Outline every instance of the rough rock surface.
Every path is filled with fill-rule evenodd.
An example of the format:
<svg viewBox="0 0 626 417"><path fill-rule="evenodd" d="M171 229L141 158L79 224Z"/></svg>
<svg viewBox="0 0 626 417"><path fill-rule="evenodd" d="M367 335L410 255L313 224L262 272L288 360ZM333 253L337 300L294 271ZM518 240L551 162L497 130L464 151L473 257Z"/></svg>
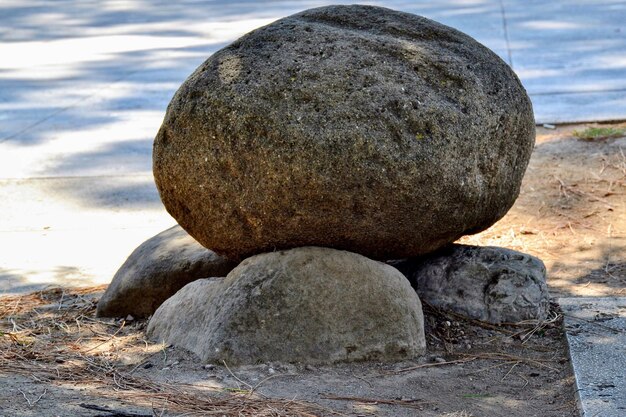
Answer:
<svg viewBox="0 0 626 417"><path fill-rule="evenodd" d="M516 199L534 142L534 121L530 100L514 72L495 54L465 34L422 17L383 8L357 5L324 7L305 11L251 32L209 58L184 83L173 97L154 143L153 170L162 201L183 228L207 248L234 258L285 248L313 245L349 250L377 259L396 259L430 252L460 237L483 230L503 216Z"/></svg>
<svg viewBox="0 0 626 417"><path fill-rule="evenodd" d="M226 276L237 264L203 247L183 230L180 226L174 226L142 243L128 258L120 268L97 305L97 317L125 317L130 314L135 317L148 317L167 299L188 283L200 278Z"/></svg>
<svg viewBox="0 0 626 417"><path fill-rule="evenodd" d="M549 295L546 283L546 270L542 261L530 255L500 247L483 247L460 245L452 245L433 254L420 258L395 263L394 266L406 275L424 302L439 308L455 312L471 318L494 323L513 323L531 319L545 319L549 310Z"/></svg>
<svg viewBox="0 0 626 417"><path fill-rule="evenodd" d="M246 259L223 280L198 280L188 285L162 304L149 322L148 337L190 350L203 360L236 364L252 364L270 361L313 363L329 363L342 361L406 359L422 354L425 349L423 319L420 301L405 277L393 267L350 252L314 247L305 247L285 251L262 254Z"/></svg>

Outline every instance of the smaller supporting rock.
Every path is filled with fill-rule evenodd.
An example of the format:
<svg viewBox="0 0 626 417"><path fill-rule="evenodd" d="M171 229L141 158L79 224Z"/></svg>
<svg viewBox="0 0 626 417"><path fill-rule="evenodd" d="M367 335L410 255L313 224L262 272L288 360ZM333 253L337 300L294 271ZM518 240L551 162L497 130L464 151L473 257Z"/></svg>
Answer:
<svg viewBox="0 0 626 417"><path fill-rule="evenodd" d="M204 361L233 364L251 364L274 361L309 363L328 363L344 361L409 359L425 352L423 317L419 298L404 276L393 267L350 252L318 247L304 247L285 251L262 254L246 259L223 280L199 280L186 286L161 305L149 322L148 335L153 339L190 350Z"/></svg>
<svg viewBox="0 0 626 417"><path fill-rule="evenodd" d="M484 247L460 245L452 245L429 256L402 261L392 264L407 276L423 301L435 307L458 313L471 318L493 323L518 322L531 319L545 319L549 309L549 295L546 283L546 270L542 261L530 255L500 247Z"/></svg>
<svg viewBox="0 0 626 417"><path fill-rule="evenodd" d="M120 268L98 304L96 314L100 317L124 317L131 315L136 318L150 316L167 299L188 283L201 278L226 276L236 265L236 263L218 255L202 246L184 231L180 226L176 225L142 243L128 258Z"/></svg>

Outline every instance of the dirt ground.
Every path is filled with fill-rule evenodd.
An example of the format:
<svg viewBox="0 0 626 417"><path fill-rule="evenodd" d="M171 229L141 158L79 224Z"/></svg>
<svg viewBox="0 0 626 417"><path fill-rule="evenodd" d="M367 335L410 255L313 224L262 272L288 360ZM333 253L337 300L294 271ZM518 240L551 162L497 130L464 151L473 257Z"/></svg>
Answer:
<svg viewBox="0 0 626 417"><path fill-rule="evenodd" d="M363 363L316 367L297 365L269 364L232 368L224 364L202 364L190 353L144 340L145 321L94 320L94 308L103 288L86 289L53 289L33 294L0 298L0 416L95 416L122 417L191 415L244 416L354 416L497 417L558 417L577 416L573 380L562 329L562 317L556 304L548 321L498 327L470 321L425 307L428 356L396 364ZM587 125L560 126L555 130L539 128L536 147L518 201L505 218L483 233L461 239L464 243L504 246L536 255L546 263L552 296L626 295L626 138L587 140L575 138L572 132L583 130Z"/></svg>
<svg viewBox="0 0 626 417"><path fill-rule="evenodd" d="M595 124L560 126L554 130L538 128L535 149L523 181L521 194L513 207L504 218L489 229L479 234L462 238L462 243L502 246L532 254L543 260L548 270L548 283L553 296L626 296L626 137L592 140L583 140L575 137L574 132L584 132L586 128L601 125ZM626 123L618 123L604 126L626 127Z"/></svg>

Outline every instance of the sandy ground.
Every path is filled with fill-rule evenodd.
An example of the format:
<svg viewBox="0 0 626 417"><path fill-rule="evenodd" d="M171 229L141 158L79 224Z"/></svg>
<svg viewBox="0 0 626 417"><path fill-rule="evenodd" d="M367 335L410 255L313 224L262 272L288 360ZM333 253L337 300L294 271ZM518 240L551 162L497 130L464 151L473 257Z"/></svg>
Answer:
<svg viewBox="0 0 626 417"><path fill-rule="evenodd" d="M573 133L596 124L562 126L555 130L538 128L536 146L524 179L520 196L511 210L504 218L485 232L461 239L464 243L503 246L529 253L538 257L544 261L548 270L548 283L553 296L603 296L626 295L626 137L588 141L575 138ZM610 126L626 127L626 122Z"/></svg>
<svg viewBox="0 0 626 417"><path fill-rule="evenodd" d="M93 309L102 289L87 290L55 290L0 299L0 416L113 416L226 415L309 416L313 415L490 417L539 416L577 416L573 381L557 305L549 321L515 326L491 327L425 308L428 355L414 361L392 364L364 363L316 367L297 365L265 364L235 368L217 364L202 364L187 352L144 340L145 322L94 320ZM626 295L626 138L586 141L572 137L572 132L586 126L566 126L553 130L539 128L537 143L518 201L505 218L481 234L464 238L463 243L503 246L528 252L543 259L547 266L552 295Z"/></svg>

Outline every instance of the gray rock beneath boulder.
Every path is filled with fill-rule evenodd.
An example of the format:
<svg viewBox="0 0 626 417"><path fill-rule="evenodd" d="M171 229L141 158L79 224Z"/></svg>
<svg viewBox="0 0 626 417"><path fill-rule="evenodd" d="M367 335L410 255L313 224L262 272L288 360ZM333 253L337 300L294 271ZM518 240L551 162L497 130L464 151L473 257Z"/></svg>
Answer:
<svg viewBox="0 0 626 417"><path fill-rule="evenodd" d="M102 317L125 317L129 314L136 318L150 316L167 299L188 283L201 278L226 276L237 264L205 248L196 241L177 225L158 234L140 245L128 258L114 276L111 283L98 303L96 315Z"/></svg>
<svg viewBox="0 0 626 417"><path fill-rule="evenodd" d="M467 317L493 323L514 323L526 320L545 319L549 311L549 295L546 283L546 270L542 261L533 256L505 248L452 245L433 254L420 258L393 263L393 265L406 275L416 289L422 301L435 307L461 314Z"/></svg>
<svg viewBox="0 0 626 417"><path fill-rule="evenodd" d="M430 252L464 235L481 231L502 217L515 201L534 144L534 120L530 100L515 74L497 55L467 35L422 17L378 7L353 5L325 7L309 10L280 20L252 32L213 55L188 78L173 97L154 143L153 163L155 179L164 205L173 217L204 246L236 259L267 251L311 245L348 250L378 259L400 259Z"/></svg>
<svg viewBox="0 0 626 417"><path fill-rule="evenodd" d="M198 280L188 285L161 305L149 322L148 335L153 339L190 350L206 361L225 362L229 364L252 364L271 361L310 363L328 363L344 361L407 359L422 354L426 348L420 300L406 278L393 267L350 252L314 247L305 247L285 251L262 254L246 259L223 280Z"/></svg>

